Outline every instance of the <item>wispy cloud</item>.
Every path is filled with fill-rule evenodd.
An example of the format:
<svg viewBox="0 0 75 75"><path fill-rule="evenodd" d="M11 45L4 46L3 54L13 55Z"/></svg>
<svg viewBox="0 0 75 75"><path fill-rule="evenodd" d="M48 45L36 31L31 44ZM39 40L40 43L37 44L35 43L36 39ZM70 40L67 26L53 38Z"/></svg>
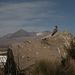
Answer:
<svg viewBox="0 0 75 75"><path fill-rule="evenodd" d="M17 3L2 3L1 7L0 8L0 35L5 35L7 33L15 31L17 29L22 28L26 30L28 29L29 30L37 31L36 30L38 31L41 30L45 30L43 29L48 28L46 24L51 22L52 21L60 20L64 19L64 17L62 13L59 14L59 13L52 9L53 8L56 6L57 6L57 4L53 2L49 1L34 1L36 2L31 2ZM38 28L37 26L38 24Z"/></svg>

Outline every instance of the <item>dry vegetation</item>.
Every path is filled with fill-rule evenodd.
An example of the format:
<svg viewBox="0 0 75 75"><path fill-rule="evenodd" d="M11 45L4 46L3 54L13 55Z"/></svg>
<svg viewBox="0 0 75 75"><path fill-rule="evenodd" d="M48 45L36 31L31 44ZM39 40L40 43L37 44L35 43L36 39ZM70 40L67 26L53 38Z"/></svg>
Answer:
<svg viewBox="0 0 75 75"><path fill-rule="evenodd" d="M67 51L67 55L68 57L62 59L61 62L61 63L57 61L53 62L55 61L45 60L41 60L36 62L33 68L32 68L28 70L26 75L75 75L75 41L73 41L75 40L71 41L69 46L65 47L66 51Z"/></svg>
<svg viewBox="0 0 75 75"><path fill-rule="evenodd" d="M1 67L0 70L0 75L4 75L4 71Z"/></svg>
<svg viewBox="0 0 75 75"><path fill-rule="evenodd" d="M41 61L37 61L34 66L35 67L33 67L27 71L26 75L75 75L75 64L74 66L75 62L72 60L71 60L66 63L64 64L66 65L61 65L63 64L55 61L56 62L54 62L46 60L39 60Z"/></svg>
<svg viewBox="0 0 75 75"><path fill-rule="evenodd" d="M19 57L19 60L23 60L18 62L20 62L19 65L21 68L25 69L25 74L26 75L75 75L75 59L74 61L75 57L75 42L72 41L70 44L70 46L68 46L69 42L71 41L72 37L70 34L65 34L67 33L63 34L61 31L61 34L51 37L47 37L47 39L44 39L32 41L26 41L23 43L22 43L19 45L13 46L13 44L11 49L13 50L14 56L16 62L17 64L17 60ZM65 48L67 52L67 55L70 59L66 58L68 57L62 59L59 63L58 59L60 59L57 57L60 57L61 60L61 55L62 56L67 56L65 55L64 55L65 51L62 49L64 49L64 45L66 45L66 48ZM54 58L57 60L53 61L51 60L51 56L53 60ZM35 61L37 58L41 60L37 60L36 63ZM29 68L28 66L33 65L31 64L35 64ZM46 58L47 59L42 59L42 58ZM26 68L27 68L29 69L26 70ZM24 74L19 74L22 75ZM34 61L35 63L33 63ZM71 37L68 37L69 36ZM51 55L52 54L54 55ZM17 56L18 55L20 56ZM1 70L0 72L1 73ZM1 75L3 74L0 74Z"/></svg>
<svg viewBox="0 0 75 75"><path fill-rule="evenodd" d="M74 42L75 39L70 42L70 46L66 47L65 48L67 52L68 57L70 57L75 60L75 40Z"/></svg>

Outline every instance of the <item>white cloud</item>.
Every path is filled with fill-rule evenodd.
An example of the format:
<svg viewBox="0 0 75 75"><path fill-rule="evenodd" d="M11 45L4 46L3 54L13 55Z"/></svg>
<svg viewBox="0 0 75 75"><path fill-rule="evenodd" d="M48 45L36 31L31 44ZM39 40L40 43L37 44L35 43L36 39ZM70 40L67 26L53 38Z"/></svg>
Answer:
<svg viewBox="0 0 75 75"><path fill-rule="evenodd" d="M13 3L15 4L11 3L7 3L4 5L0 7L0 35L3 35L12 31L14 31L19 28L22 28L35 31L38 30L36 31L43 30L44 30L46 26L44 28L45 23L46 25L48 21L51 20L58 20L56 19L60 20L64 18L62 14L60 14L56 13L56 11L49 8L54 8L52 7L56 6L56 3L49 1L38 1L36 2L32 2L18 3ZM37 29L36 26L36 25L39 25ZM23 25L26 25L26 27L23 27ZM40 25L42 24L43 24L41 28ZM28 24L28 28L27 26ZM33 26L30 26L31 25Z"/></svg>

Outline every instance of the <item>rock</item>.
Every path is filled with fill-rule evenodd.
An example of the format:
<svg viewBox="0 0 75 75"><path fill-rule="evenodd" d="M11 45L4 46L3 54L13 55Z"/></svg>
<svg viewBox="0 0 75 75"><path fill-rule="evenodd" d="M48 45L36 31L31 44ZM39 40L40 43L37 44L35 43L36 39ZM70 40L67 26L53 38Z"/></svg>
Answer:
<svg viewBox="0 0 75 75"><path fill-rule="evenodd" d="M36 60L46 58L46 59L59 60L61 59L61 56L64 56L62 57L66 56L66 51L65 53L64 47L65 45L68 46L71 40L74 39L74 36L69 32L65 30L63 31L62 31L58 33L53 36L49 35L48 36L41 39L34 40L30 40L29 42L29 40L19 44L14 44L16 45L13 44L11 49L13 50L14 58L17 65L18 65L18 57L19 59L19 65L20 63L19 67L22 69L26 68L31 65L35 63ZM21 56L25 56L24 57L22 60ZM20 46L23 45L23 47ZM18 56L19 53L19 58Z"/></svg>

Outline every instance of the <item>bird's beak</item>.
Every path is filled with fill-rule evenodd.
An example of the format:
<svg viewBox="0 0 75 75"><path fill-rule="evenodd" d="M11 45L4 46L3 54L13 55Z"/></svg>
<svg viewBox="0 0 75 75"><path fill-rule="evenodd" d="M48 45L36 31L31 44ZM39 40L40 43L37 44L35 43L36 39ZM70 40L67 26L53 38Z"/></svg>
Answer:
<svg viewBox="0 0 75 75"><path fill-rule="evenodd" d="M57 28L58 28L58 26L54 26Z"/></svg>
<svg viewBox="0 0 75 75"><path fill-rule="evenodd" d="M57 27L56 25L55 27Z"/></svg>

